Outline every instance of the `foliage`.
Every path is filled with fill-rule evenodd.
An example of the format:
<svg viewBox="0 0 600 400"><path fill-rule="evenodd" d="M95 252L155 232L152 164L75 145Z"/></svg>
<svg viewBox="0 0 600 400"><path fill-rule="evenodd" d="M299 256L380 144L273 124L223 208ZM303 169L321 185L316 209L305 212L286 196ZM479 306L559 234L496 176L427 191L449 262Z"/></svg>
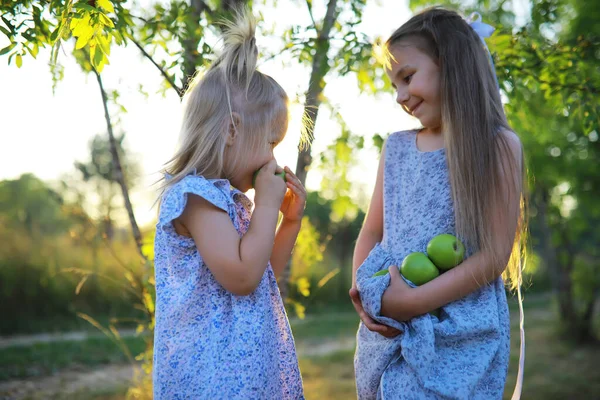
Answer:
<svg viewBox="0 0 600 400"><path fill-rule="evenodd" d="M3 334L29 330L28 323L41 319L74 317L75 312L92 313L99 316L124 317L140 317L140 313L131 309L131 304L136 303L136 296L131 287L136 281L135 275L142 273L135 247L125 232L117 231L112 245L107 246L93 221L79 205L67 201L55 190L31 175L24 175L16 180L0 182L0 196L2 200L0 238L3 244L0 251L0 311L5 315L2 330Z"/></svg>
<svg viewBox="0 0 600 400"><path fill-rule="evenodd" d="M53 343L38 343L31 346L18 346L0 349L0 381L18 378L23 379L51 375L57 371L71 367L75 364L80 366L91 367L107 364L131 362L122 350L106 337L92 337L79 341L60 341ZM127 337L122 340L129 352L136 354L143 351L145 347L145 343L142 337Z"/></svg>

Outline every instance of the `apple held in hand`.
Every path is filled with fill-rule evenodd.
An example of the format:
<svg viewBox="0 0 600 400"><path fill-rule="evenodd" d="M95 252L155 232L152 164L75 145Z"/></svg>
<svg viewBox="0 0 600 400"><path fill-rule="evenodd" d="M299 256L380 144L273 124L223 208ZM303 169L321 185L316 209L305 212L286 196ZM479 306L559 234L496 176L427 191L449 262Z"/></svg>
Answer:
<svg viewBox="0 0 600 400"><path fill-rule="evenodd" d="M387 273L388 275L389 271L388 269L385 269L381 270L377 272L373 275L373 277L386 275Z"/></svg>
<svg viewBox="0 0 600 400"><path fill-rule="evenodd" d="M256 179L258 174L260 170L258 170L254 172L252 182L252 186L254 189L256 183ZM274 175L279 176L286 182L286 173L287 172L283 171Z"/></svg>
<svg viewBox="0 0 600 400"><path fill-rule="evenodd" d="M431 260L424 253L418 252L413 252L406 256L401 264L400 271L402 275L416 285L421 285L430 281L439 276L439 271Z"/></svg>
<svg viewBox="0 0 600 400"><path fill-rule="evenodd" d="M462 242L454 236L450 234L440 234L430 240L427 246L427 254L436 267L443 271L451 269L462 262L465 252L465 248Z"/></svg>

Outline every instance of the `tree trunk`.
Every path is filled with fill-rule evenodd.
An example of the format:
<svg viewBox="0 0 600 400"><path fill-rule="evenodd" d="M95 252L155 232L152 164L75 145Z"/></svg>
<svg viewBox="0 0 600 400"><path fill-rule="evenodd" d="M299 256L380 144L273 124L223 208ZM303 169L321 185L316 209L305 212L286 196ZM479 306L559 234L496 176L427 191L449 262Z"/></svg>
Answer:
<svg viewBox="0 0 600 400"><path fill-rule="evenodd" d="M188 37L181 42L184 50L183 57L183 63L182 67L183 73L183 89L179 94L182 98L189 86L199 64L199 55L198 48L200 37L195 34L194 29L188 32ZM207 7L203 0L191 0L190 3L192 11L192 17L195 23L199 24L201 15Z"/></svg>
<svg viewBox="0 0 600 400"><path fill-rule="evenodd" d="M599 289L597 288L593 293L591 298L589 302L586 306L584 313L582 317L582 322L580 331L581 333L580 342L597 342L598 340L595 334L593 327L594 327L593 322L596 300L599 294Z"/></svg>
<svg viewBox="0 0 600 400"><path fill-rule="evenodd" d="M102 83L102 79L99 73L94 69L93 71L97 78L101 94L109 138L110 145L110 149L115 169L115 177L120 187L129 219L133 235L138 251L143 258L143 259L147 261L147 259L142 250L143 245L142 240L141 233L137 224L134 213L132 203L131 203L119 156L117 143L114 136L113 129L108 108L108 99Z"/></svg>
<svg viewBox="0 0 600 400"><path fill-rule="evenodd" d="M596 296L594 295L581 316L575 304L571 274L573 270L576 254L571 245L565 229L561 231L563 246L561 250L567 255L564 263L559 259L557 250L551 239L552 231L548 224L548 213L549 195L547 190L540 186L537 191L538 205L538 216L541 233L542 257L548 268L551 278L553 288L558 297L559 309L559 319L566 335L579 343L596 341L593 329L593 315Z"/></svg>
<svg viewBox="0 0 600 400"><path fill-rule="evenodd" d="M348 298L348 292L351 285L347 285L347 278L348 274L351 269L351 262L348 262L348 255L351 254L351 247L350 249L352 243L350 239L351 233L351 229L350 224L348 224L342 228L340 234L341 232L342 239L339 258L340 262L340 266L339 293L338 295L340 299Z"/></svg>
<svg viewBox="0 0 600 400"><path fill-rule="evenodd" d="M325 85L324 78L329 68L328 52L330 45L330 39L329 35L338 15L336 8L337 0L329 0L326 13L321 30L318 33L316 41L316 49L313 59L311 75L309 81L309 86L306 97L303 114L303 120L308 122L306 129L307 137L307 142L299 151L296 169L296 174L304 186L305 186L308 169L312 161L311 148L314 137L314 129L316 122L322 94ZM280 290L282 298L287 298L289 283L291 267L291 261L289 261L282 272L279 282Z"/></svg>
<svg viewBox="0 0 600 400"><path fill-rule="evenodd" d="M181 42L184 50L183 57L184 58L182 68L184 76L183 79L183 88L179 93L181 99L189 87L193 78L200 63L200 54L198 51L198 47L201 37L196 35L195 29L188 32L188 37ZM192 18L199 25L201 16L204 12L212 13L212 11L203 0L191 0L190 3L192 10ZM230 12L243 6L247 0L222 0L221 5L222 10L226 12Z"/></svg>
<svg viewBox="0 0 600 400"><path fill-rule="evenodd" d="M336 7L337 0L330 0L328 4L326 13L322 28L319 32L316 41L316 49L314 54L310 79L304 107L304 118L308 123L306 130L308 141L299 152L296 169L296 174L304 186L306 182L307 170L312 161L311 151L312 143L314 139L314 129L318 115L318 110L320 106L322 93L325 87L324 78L329 68L328 52L330 45L330 32L337 18Z"/></svg>

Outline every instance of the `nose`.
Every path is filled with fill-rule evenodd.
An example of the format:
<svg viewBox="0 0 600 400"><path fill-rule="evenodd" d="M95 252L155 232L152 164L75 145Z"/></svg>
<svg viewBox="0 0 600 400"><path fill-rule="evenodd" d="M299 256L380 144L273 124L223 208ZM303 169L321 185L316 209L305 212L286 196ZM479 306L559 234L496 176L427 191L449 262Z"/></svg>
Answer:
<svg viewBox="0 0 600 400"><path fill-rule="evenodd" d="M402 105L409 100L410 96L407 89L402 87L398 87L396 91L397 92L396 101L398 104Z"/></svg>

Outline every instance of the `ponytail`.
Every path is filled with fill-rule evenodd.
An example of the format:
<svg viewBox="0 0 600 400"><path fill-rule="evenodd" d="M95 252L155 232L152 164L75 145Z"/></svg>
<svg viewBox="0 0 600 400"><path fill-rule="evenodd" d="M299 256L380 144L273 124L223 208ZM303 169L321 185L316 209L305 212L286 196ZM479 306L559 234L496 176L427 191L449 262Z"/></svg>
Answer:
<svg viewBox="0 0 600 400"><path fill-rule="evenodd" d="M185 95L185 108L181 130L181 141L177 151L164 170L165 178L160 183L161 196L168 187L178 182L191 172L209 178L221 178L230 179L238 171L227 169L227 164L237 164L225 161L226 137L230 123L238 128L233 117L234 112L240 116L241 133L245 151L251 153L270 145L268 136L280 132L284 135L287 129L288 117L288 98L282 87L272 78L256 70L258 53L255 36L257 21L246 7L235 11L233 21L223 21L223 49L221 53L206 72L195 76ZM228 161L240 156L239 151L228 154Z"/></svg>

